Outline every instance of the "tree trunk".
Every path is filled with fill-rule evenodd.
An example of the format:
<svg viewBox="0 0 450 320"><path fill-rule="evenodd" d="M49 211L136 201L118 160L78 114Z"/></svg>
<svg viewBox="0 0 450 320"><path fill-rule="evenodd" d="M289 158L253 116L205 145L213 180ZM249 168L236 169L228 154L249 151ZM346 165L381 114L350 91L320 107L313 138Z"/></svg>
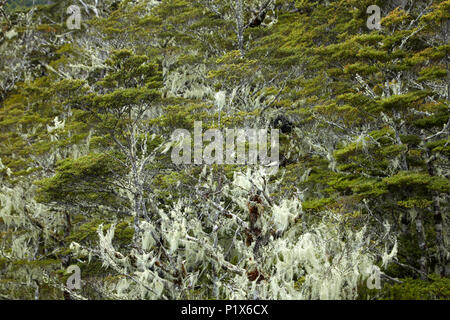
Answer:
<svg viewBox="0 0 450 320"><path fill-rule="evenodd" d="M243 5L242 0L237 0L236 5L236 30L238 43L238 47L242 57L244 56L244 38L243 34L244 30L243 15Z"/></svg>
<svg viewBox="0 0 450 320"><path fill-rule="evenodd" d="M418 244L421 254L421 256L419 260L419 264L421 272L422 272L421 277L424 280L426 280L426 274L428 274L427 265L427 254L424 229L423 224L423 212L419 211L415 220L416 224L416 227Z"/></svg>
<svg viewBox="0 0 450 320"><path fill-rule="evenodd" d="M443 234L443 223L438 194L435 192L433 196L433 214L436 236L436 245L437 249L436 254L438 267L437 265L438 275L445 277L446 275L446 251Z"/></svg>
<svg viewBox="0 0 450 320"><path fill-rule="evenodd" d="M447 261L446 256L446 251L443 233L443 219L438 192L434 191L432 192L433 208L433 215L434 225L436 236L436 251L437 269L437 273L441 276L446 276L446 267ZM428 172L430 176L435 176L435 170L433 165L432 158L430 152L428 154L429 160L427 164L428 168Z"/></svg>

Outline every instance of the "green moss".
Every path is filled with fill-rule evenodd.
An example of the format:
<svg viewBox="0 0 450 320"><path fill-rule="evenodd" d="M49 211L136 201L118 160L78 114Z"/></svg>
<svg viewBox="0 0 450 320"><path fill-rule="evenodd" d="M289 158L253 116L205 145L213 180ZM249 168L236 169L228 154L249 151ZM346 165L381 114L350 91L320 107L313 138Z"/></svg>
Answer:
<svg viewBox="0 0 450 320"><path fill-rule="evenodd" d="M318 211L322 210L328 205L335 202L336 201L330 198L321 198L323 199L318 199L308 200L303 202L302 205L303 210L307 210Z"/></svg>
<svg viewBox="0 0 450 320"><path fill-rule="evenodd" d="M399 279L404 282L401 284L386 284L382 290L381 299L390 300L450 300L450 278L441 278L432 274L428 281L417 279L405 278L407 279Z"/></svg>

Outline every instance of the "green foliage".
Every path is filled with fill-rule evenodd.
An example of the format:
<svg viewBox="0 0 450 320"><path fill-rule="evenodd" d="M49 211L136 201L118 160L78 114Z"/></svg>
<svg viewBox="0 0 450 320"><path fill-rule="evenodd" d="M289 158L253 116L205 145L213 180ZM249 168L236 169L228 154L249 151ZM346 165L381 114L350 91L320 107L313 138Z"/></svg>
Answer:
<svg viewBox="0 0 450 320"><path fill-rule="evenodd" d="M383 288L381 295L382 299L391 300L450 300L450 279L446 278L441 278L432 274L429 281L411 278L401 279L404 283L400 284L386 284Z"/></svg>
<svg viewBox="0 0 450 320"><path fill-rule="evenodd" d="M0 13L0 238L0 294L32 300L34 287L20 287L31 273L40 286L42 298L62 298L61 284L67 279L66 266L76 263L90 284L80 293L90 298L101 297L102 289L116 299L138 291L136 283L128 283L123 270L142 272L142 279L154 273L181 287L198 276L197 286L178 290L182 298L216 298L211 280L224 271L227 286L245 283L225 273L224 266L256 272L247 260L239 260L254 249L243 245L239 250L231 245L247 241L249 230L235 225L237 217L250 224L248 194L237 197L233 182L237 172L245 172L251 166L175 166L170 159L170 135L178 127L192 131L194 121L203 120L203 128L251 128L276 127L276 119L282 119L280 171L268 181L277 185L264 196L266 202L301 201L302 216L295 220L285 239L275 232L268 239L287 241L289 246L330 213L344 218L346 231L368 229L367 251L388 248L386 240L398 239L398 262L410 267L383 267L386 274L401 279L403 284L384 284L382 291L367 289L363 282L358 284L359 298L402 299L449 299L449 278L433 276L434 269L443 276L448 252L449 168L448 36L445 28L450 10L450 0L406 2L394 1L217 0L103 1L97 12L83 12L82 30L67 30L65 23L68 1L56 1L30 12L31 0L7 1L8 22ZM382 30L367 30L367 6L380 5L383 13ZM292 288L298 293L312 283L300 266ZM115 234L108 249L100 237L115 229ZM274 218L268 213L281 212L266 203L264 218ZM229 251L208 250L210 241ZM209 237L218 224L220 230L213 242ZM110 263L104 252L110 253L116 265ZM127 296L134 298L149 298L148 294ZM44 271L50 275L50 283L44 282ZM268 278L257 283L264 285L273 280ZM199 239L200 247L187 236ZM276 258L264 262L284 263ZM152 258L141 258L152 251ZM264 233L274 226L266 224ZM255 16L261 10L260 22ZM418 280L426 274L429 280Z"/></svg>

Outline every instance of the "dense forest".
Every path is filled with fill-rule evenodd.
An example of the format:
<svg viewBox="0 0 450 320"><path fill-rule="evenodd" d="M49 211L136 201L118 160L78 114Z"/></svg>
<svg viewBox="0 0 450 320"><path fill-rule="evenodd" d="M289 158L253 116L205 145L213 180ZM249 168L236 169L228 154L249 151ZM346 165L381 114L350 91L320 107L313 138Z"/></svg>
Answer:
<svg viewBox="0 0 450 320"><path fill-rule="evenodd" d="M5 8L4 7L5 11L9 11L9 12L17 10L29 8L35 5L50 4L54 1L44 0L6 0L4 4Z"/></svg>
<svg viewBox="0 0 450 320"><path fill-rule="evenodd" d="M0 299L382 299L450 299L449 267L450 115L449 30L450 0L145 0L0 1ZM234 162L206 161L208 149L217 161L221 152L217 132L236 128L244 151L249 150L249 157ZM265 131L279 134L276 146L260 133L258 141L279 155L274 163L252 162L248 134ZM174 131L196 133L199 123L204 136L204 154L196 148L198 139L174 139ZM174 162L174 150L184 151L194 149L185 162Z"/></svg>

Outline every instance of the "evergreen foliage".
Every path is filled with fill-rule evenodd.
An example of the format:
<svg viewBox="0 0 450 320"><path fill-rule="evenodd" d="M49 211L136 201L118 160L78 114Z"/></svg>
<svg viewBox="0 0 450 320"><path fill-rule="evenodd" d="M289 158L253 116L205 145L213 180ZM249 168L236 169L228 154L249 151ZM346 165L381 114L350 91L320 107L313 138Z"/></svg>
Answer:
<svg viewBox="0 0 450 320"><path fill-rule="evenodd" d="M419 1L336 0L324 1L284 0L123 0L83 1L81 30L67 29L69 0L52 2L10 1L0 7L0 298L45 299L449 299L449 201L450 149L449 0ZM171 134L178 128L193 131L195 121L203 121L203 128L280 128L280 169L275 173L253 165L176 165L170 160ZM381 30L369 30L366 24L369 5L378 5L382 12ZM81 269L82 290L69 289L67 267L76 264ZM367 287L374 274L382 275L380 289Z"/></svg>

